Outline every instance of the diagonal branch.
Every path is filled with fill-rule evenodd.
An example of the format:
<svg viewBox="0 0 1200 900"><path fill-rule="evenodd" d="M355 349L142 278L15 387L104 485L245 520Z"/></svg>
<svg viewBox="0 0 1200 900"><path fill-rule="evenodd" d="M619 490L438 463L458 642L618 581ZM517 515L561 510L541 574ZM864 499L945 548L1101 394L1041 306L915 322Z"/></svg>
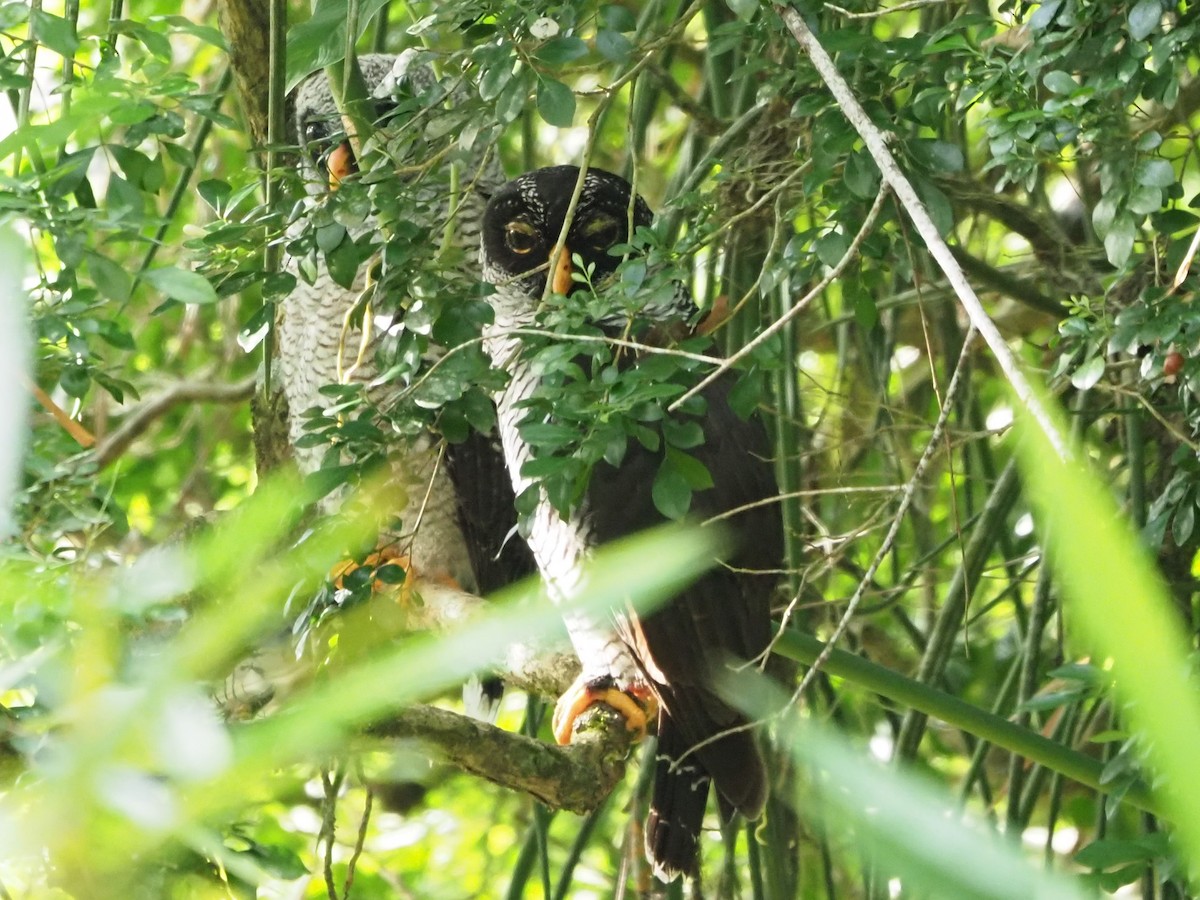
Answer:
<svg viewBox="0 0 1200 900"><path fill-rule="evenodd" d="M884 134L871 121L826 51L809 28L798 10L778 4L772 6L826 83L843 113L862 138L886 183L890 185L935 260L942 269L971 322L981 335L1018 398L1047 439L1054 452L1064 459L1072 458L1065 435L1061 434L1050 414L1020 368L1013 354L995 324L989 316L933 222L911 183L900 169L887 144Z"/></svg>
<svg viewBox="0 0 1200 900"><path fill-rule="evenodd" d="M97 444L92 458L98 470L102 469L125 452L135 439L144 432L157 420L181 403L204 402L239 403L249 399L253 394L257 376L250 376L241 381L230 383L187 381L178 382L139 405L122 423L118 428Z"/></svg>

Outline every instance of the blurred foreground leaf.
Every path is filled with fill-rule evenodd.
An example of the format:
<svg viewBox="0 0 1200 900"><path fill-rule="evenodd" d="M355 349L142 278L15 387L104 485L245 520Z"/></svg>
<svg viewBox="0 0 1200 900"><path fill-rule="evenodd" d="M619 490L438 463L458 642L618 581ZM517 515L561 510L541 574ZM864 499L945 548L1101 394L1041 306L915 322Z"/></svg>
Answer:
<svg viewBox="0 0 1200 900"><path fill-rule="evenodd" d="M1189 648L1162 577L1145 552L1137 534L1082 454L1071 450L1068 458L1060 457L1035 423L1022 420L1017 453L1027 485L1026 495L1036 510L1035 523L1059 588L1064 595L1080 637L1103 664L1110 661L1116 691L1131 733L1135 734L1155 776L1152 786L1160 808L1181 839L1193 879L1200 873L1200 784L1195 777L1195 750L1200 744L1200 688L1189 660Z"/></svg>
<svg viewBox="0 0 1200 900"><path fill-rule="evenodd" d="M903 771L887 768L833 731L812 720L800 720L789 711L781 723L777 740L808 773L808 787L795 801L804 815L816 814L830 826L849 826L865 857L905 880L905 894L913 890L935 898L994 900L1029 900L1033 898L1082 898L1087 894L1067 877L1039 870L1024 857L1019 848L1001 840L982 823L972 823L937 786ZM784 705L786 696L762 677L738 678L737 700L753 715L764 716Z"/></svg>

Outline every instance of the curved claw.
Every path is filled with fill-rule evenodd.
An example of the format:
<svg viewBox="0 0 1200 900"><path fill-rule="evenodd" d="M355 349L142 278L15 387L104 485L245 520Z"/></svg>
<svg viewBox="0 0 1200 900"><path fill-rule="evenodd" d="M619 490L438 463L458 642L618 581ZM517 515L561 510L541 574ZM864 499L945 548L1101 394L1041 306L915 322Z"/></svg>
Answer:
<svg viewBox="0 0 1200 900"><path fill-rule="evenodd" d="M556 705L552 722L552 728L557 744L566 745L571 742L576 722L590 707L601 703L608 706L624 718L628 729L637 732L638 741L645 736L649 720L658 713L656 699L646 688L638 686L623 690L603 681L597 682L581 675L560 698Z"/></svg>

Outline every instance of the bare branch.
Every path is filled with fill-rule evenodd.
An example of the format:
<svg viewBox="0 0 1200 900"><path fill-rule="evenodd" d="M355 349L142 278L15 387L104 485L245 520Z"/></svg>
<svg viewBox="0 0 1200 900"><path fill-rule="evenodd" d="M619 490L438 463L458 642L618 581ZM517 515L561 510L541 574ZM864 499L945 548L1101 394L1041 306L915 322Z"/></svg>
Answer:
<svg viewBox="0 0 1200 900"><path fill-rule="evenodd" d="M1057 454L1066 460L1072 457L1065 435L1061 434L1051 415L1025 376L1000 332L986 311L933 222L911 183L900 169L886 142L885 136L871 121L828 54L809 28L797 9L774 3L774 8L798 43L808 55L844 114L862 138L886 183L890 185L933 257L946 275L968 317L983 338L1021 402Z"/></svg>
<svg viewBox="0 0 1200 900"><path fill-rule="evenodd" d="M179 403L202 402L239 403L250 399L254 392L257 376L250 376L242 381L230 383L195 381L178 382L157 395L146 400L127 416L120 426L98 444L93 454L93 459L98 469L102 469L125 452L135 439Z"/></svg>

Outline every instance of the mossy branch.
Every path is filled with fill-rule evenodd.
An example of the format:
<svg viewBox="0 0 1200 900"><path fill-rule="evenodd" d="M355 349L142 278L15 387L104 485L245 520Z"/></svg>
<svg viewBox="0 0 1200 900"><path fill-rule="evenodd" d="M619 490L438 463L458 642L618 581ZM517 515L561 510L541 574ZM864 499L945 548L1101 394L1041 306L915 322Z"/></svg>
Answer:
<svg viewBox="0 0 1200 900"><path fill-rule="evenodd" d="M415 705L370 728L368 733L379 738L416 740L437 760L510 789L528 794L550 807L583 814L592 811L624 776L626 755L632 741L621 716L601 706L588 712L589 720L580 726L571 745L562 747L503 730L485 722L435 707Z"/></svg>

